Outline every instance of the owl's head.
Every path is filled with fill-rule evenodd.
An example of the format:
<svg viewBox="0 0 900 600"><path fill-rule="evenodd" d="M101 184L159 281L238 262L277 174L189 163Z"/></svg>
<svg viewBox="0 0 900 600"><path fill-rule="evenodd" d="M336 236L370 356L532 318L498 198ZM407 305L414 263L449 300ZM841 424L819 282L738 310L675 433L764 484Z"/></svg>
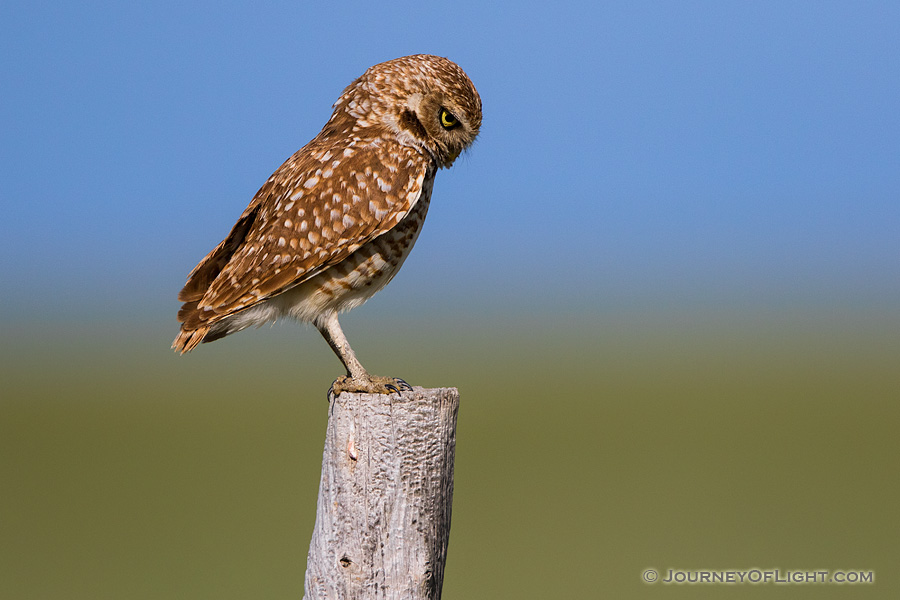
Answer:
<svg viewBox="0 0 900 600"><path fill-rule="evenodd" d="M417 146L432 156L440 167L450 167L461 152L473 143L478 134L482 118L481 99L473 83L459 66L445 58L429 55L413 55L381 63L370 68L347 88L335 104L335 117L343 112L354 119L352 130L357 136L364 130L376 128L381 135L388 134L404 145Z"/></svg>

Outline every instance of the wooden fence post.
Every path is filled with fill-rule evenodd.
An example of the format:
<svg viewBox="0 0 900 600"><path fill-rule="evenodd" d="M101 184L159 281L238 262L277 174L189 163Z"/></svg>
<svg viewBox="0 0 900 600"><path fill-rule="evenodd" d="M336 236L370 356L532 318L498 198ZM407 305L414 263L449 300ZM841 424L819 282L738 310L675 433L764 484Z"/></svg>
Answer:
<svg viewBox="0 0 900 600"><path fill-rule="evenodd" d="M371 599L397 600L440 599L451 520L456 427L459 397L456 388L417 389L391 395L343 393L332 399L325 443L316 520L308 557L304 600Z"/></svg>

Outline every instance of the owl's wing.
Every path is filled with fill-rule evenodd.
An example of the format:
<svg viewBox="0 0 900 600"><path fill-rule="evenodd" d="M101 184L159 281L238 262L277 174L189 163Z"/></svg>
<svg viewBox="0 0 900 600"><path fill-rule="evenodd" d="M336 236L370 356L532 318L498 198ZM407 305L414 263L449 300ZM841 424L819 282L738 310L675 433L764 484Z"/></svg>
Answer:
<svg viewBox="0 0 900 600"><path fill-rule="evenodd" d="M287 160L258 192L228 237L195 268L179 298L185 301L183 322L196 321L209 324L275 295L342 261L366 243L396 226L414 206L420 196L430 163L412 149L404 147L386 148L382 145L333 150L317 146L315 140Z"/></svg>

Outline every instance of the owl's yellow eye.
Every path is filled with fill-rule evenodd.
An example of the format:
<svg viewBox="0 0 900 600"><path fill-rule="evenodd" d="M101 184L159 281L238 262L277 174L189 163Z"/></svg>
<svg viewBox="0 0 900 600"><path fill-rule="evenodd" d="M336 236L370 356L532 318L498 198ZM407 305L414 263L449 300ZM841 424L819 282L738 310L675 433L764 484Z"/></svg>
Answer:
<svg viewBox="0 0 900 600"><path fill-rule="evenodd" d="M460 124L456 117L451 113L445 109L441 108L440 118L441 124L445 129L449 130L454 128Z"/></svg>

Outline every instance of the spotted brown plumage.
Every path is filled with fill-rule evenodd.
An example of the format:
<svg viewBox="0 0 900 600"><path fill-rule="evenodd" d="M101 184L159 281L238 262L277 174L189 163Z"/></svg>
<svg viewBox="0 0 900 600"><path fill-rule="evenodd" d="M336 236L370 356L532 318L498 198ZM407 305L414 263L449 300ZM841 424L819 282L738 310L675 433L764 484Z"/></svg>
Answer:
<svg viewBox="0 0 900 600"><path fill-rule="evenodd" d="M481 100L472 82L456 64L439 56L415 55L375 65L349 86L335 103L332 117L316 137L281 165L257 193L226 238L194 268L178 298L185 303L177 315L182 327L172 346L182 353L245 328L287 316L315 324L345 365L348 376L335 383L335 391L388 392L402 385L393 379L370 376L357 360L337 322L337 313L357 307L388 283L401 266L417 238L427 211L436 170L450 166L459 154L473 143L481 125Z"/></svg>

